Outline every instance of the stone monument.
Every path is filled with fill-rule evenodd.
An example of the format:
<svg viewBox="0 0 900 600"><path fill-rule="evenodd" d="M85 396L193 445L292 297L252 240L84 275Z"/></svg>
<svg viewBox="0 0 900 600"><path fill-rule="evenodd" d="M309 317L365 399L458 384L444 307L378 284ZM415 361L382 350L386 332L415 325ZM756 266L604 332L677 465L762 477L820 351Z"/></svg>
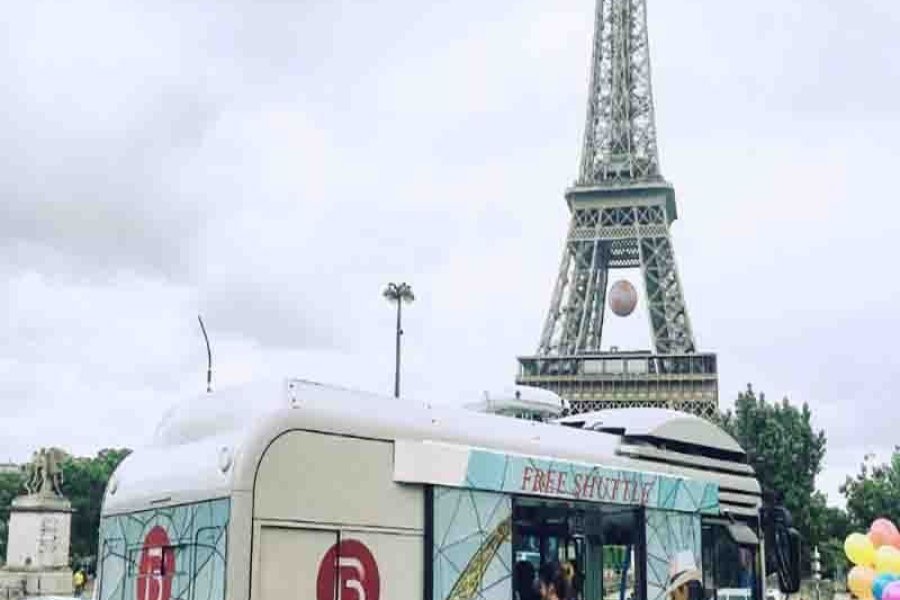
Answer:
<svg viewBox="0 0 900 600"><path fill-rule="evenodd" d="M26 494L13 499L10 510L6 563L0 571L0 587L7 596L73 595L72 571L69 566L70 526L72 509L70 503L61 492L62 477L61 462L64 454L60 449L42 449L33 454L31 463L26 467Z"/></svg>

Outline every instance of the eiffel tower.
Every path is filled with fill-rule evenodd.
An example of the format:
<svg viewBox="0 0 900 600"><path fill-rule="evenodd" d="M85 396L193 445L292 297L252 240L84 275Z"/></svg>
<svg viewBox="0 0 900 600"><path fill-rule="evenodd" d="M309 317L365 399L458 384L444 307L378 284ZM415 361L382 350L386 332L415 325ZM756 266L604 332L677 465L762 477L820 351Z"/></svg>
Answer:
<svg viewBox="0 0 900 600"><path fill-rule="evenodd" d="M719 406L716 354L697 352L683 295L669 229L677 215L674 188L661 176L657 148L645 0L597 0L590 85L580 169L577 182L564 194L572 215L558 276L536 356L520 357L517 383L550 389L569 401L573 413L620 407L666 407L712 418ZM642 351L600 351L610 269L640 268L654 349Z"/></svg>

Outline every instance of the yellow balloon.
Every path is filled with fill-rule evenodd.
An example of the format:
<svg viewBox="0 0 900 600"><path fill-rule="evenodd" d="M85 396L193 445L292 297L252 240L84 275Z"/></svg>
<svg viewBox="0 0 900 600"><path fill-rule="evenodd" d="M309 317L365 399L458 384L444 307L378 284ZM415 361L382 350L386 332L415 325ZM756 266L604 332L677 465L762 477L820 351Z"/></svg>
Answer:
<svg viewBox="0 0 900 600"><path fill-rule="evenodd" d="M872 598L872 586L877 573L871 567L859 566L855 566L849 572L847 578L848 587L855 597L861 600L867 600Z"/></svg>
<svg viewBox="0 0 900 600"><path fill-rule="evenodd" d="M873 566L875 563L875 549L870 539L866 535L859 533L853 533L847 537L844 546L845 552L849 560L856 565L861 566Z"/></svg>
<svg viewBox="0 0 900 600"><path fill-rule="evenodd" d="M900 551L892 546L883 546L877 550L875 557L875 568L878 574L900 575Z"/></svg>

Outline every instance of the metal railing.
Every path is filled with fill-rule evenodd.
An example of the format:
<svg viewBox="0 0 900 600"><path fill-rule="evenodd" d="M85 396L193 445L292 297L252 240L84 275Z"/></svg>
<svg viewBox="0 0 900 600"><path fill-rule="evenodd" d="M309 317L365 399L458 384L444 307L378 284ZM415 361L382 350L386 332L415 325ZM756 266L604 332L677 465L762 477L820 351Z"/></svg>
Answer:
<svg viewBox="0 0 900 600"><path fill-rule="evenodd" d="M553 357L541 356L519 357L519 380L526 381L530 378L563 377L574 377L603 379L608 378L624 379L631 378L643 379L657 377L682 376L715 377L717 373L717 362L716 355L712 353L700 353L669 355L658 355L650 353L614 353Z"/></svg>

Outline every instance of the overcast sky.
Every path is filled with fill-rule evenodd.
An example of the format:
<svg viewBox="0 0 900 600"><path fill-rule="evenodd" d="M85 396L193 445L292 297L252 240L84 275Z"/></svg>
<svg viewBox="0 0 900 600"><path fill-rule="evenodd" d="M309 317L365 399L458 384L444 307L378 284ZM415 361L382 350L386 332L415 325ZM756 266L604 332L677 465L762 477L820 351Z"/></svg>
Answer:
<svg viewBox="0 0 900 600"><path fill-rule="evenodd" d="M511 384L518 355L535 352L569 219L562 193L576 175L586 92L594 0L413 2L405 0L186 3L124 0L61 2L11 3L0 15L0 199L0 273L7 292L1 295L0 392L4 423L0 459L24 460L36 445L56 444L84 454L105 446L140 446L168 405L204 389L206 356L195 315L202 310L214 344L217 388L258 378L297 376L391 393L394 314L379 293L385 281L409 281L419 298L405 313L404 391L416 396L477 400L481 391ZM700 347L719 354L721 405L726 408L749 381L770 397L809 403L830 444L821 486L837 502L836 485L872 450L884 456L900 438L900 363L896 350L900 280L894 271L899 212L896 184L900 141L900 4L892 0L760 0L749 4L711 0L648 1L661 168L678 193L680 216L672 231L691 319ZM611 325L604 342L639 348L647 338L644 314Z"/></svg>

